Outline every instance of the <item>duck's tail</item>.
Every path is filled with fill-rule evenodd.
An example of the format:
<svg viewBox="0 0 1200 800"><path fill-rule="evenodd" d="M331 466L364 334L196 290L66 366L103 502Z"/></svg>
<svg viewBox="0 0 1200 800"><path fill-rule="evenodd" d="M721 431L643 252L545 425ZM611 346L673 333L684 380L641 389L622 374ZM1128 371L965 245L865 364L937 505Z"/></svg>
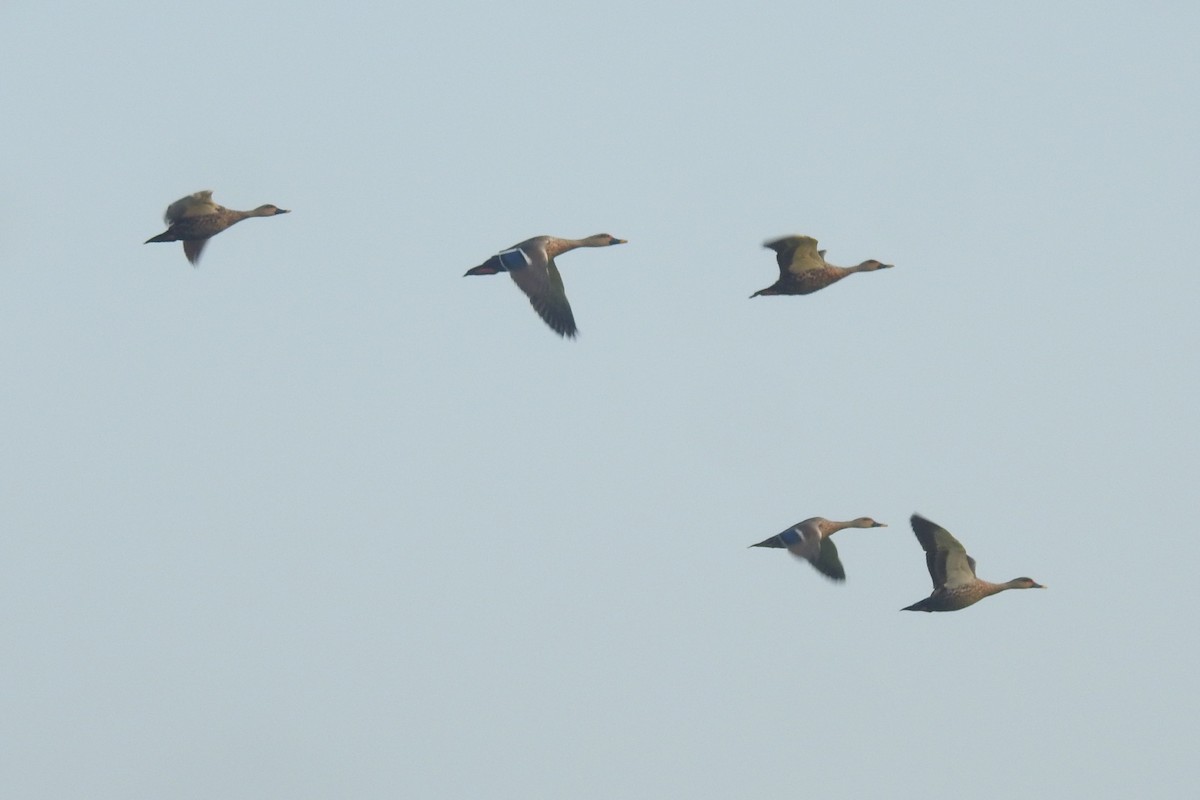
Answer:
<svg viewBox="0 0 1200 800"><path fill-rule="evenodd" d="M166 242L178 241L178 237L173 234L170 230L164 232L147 240L143 243Z"/></svg>

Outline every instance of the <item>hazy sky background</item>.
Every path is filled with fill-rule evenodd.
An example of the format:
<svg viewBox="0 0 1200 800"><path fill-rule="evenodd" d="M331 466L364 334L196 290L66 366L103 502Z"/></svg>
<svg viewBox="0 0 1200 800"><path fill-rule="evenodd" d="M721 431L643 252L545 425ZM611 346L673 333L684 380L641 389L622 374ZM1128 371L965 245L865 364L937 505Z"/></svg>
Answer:
<svg viewBox="0 0 1200 800"><path fill-rule="evenodd" d="M1178 797L1194 789L1197 728L1197 341L1195 237L1200 208L1200 11L1194 3L695 3L301 3L5 3L0 14L0 371L0 635L0 781L8 798L667 798L922 797L971 789L980 797ZM526 236L603 233L631 243L559 259L581 338L555 337L506 277L462 278L464 271ZM954 531L992 581L1028 574L1049 590L1007 593L954 615L899 613L931 588L908 518L916 510ZM835 264L875 258L897 265L806 297L746 299L778 277L765 238L813 234ZM213 240L193 270L177 244L147 244L170 201L203 188L234 209L274 202L293 214L245 222ZM879 518L891 527L837 535L849 581L836 586L783 552L745 547L812 515Z"/></svg>

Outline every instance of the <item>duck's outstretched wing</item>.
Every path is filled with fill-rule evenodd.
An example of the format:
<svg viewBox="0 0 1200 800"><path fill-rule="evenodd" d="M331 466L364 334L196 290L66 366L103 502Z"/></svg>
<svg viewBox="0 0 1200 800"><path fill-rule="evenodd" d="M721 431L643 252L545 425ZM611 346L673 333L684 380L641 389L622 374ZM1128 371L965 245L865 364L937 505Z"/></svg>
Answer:
<svg viewBox="0 0 1200 800"><path fill-rule="evenodd" d="M820 572L835 581L844 581L846 576L838 555L837 549L831 538L821 539L819 554L815 559L810 559L810 563Z"/></svg>
<svg viewBox="0 0 1200 800"><path fill-rule="evenodd" d="M176 201L169 206L164 215L164 221L168 224L173 224L185 218L211 214L215 214L220 207L212 201L212 190L204 190L189 195Z"/></svg>
<svg viewBox="0 0 1200 800"><path fill-rule="evenodd" d="M527 296L531 305L551 329L560 335L570 338L577 336L577 328L561 276L553 260L547 257L544 249L521 250L529 259L526 265L507 268L513 280Z"/></svg>
<svg viewBox="0 0 1200 800"><path fill-rule="evenodd" d="M193 266L197 266L201 254L208 240L206 239L197 239L193 240L187 240L183 241L183 248L187 259Z"/></svg>
<svg viewBox="0 0 1200 800"><path fill-rule="evenodd" d="M951 588L972 583L976 580L975 571L975 561L966 552L964 546L945 529L920 515L914 514L911 518L912 528L926 555L927 566L935 589L945 586Z"/></svg>
<svg viewBox="0 0 1200 800"><path fill-rule="evenodd" d="M764 246L775 251L781 277L800 274L807 271L825 268L827 265L823 258L823 251L817 251L817 240L808 236L789 236L766 242Z"/></svg>

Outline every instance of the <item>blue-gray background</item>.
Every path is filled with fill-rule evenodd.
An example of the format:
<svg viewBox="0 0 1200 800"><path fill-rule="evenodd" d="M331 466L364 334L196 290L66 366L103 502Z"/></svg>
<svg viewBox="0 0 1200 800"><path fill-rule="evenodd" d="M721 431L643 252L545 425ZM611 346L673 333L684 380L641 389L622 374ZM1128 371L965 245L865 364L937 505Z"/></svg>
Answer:
<svg viewBox="0 0 1200 800"><path fill-rule="evenodd" d="M971 788L981 797L1178 796L1195 782L1197 395L1194 236L1198 217L1197 6L1188 3L826 4L449 2L400 8L350 3L6 3L0 14L3 191L0 195L0 565L0 781L11 798L662 798L919 797ZM532 234L580 237L604 230L631 243L560 259L582 336L565 342L544 327L506 277L463 279L464 269ZM956 532L993 581L1027 574L1051 588L1004 595L952 616L898 613L930 590L921 553L906 524L915 509ZM805 298L746 298L777 277L766 237L811 233L837 264L877 258L897 265ZM169 202L201 188L234 209L275 202L293 214L244 223L212 241L195 271L176 244L144 245ZM811 515L879 518L890 528L838 534L849 581L837 587L782 552L744 547Z"/></svg>

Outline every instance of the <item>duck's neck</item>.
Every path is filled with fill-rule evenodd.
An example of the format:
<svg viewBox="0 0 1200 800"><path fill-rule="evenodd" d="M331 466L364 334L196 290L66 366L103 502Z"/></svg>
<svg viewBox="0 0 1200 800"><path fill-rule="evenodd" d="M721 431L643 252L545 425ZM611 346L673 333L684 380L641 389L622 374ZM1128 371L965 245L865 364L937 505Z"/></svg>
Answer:
<svg viewBox="0 0 1200 800"><path fill-rule="evenodd" d="M224 209L224 215L231 225L251 217L260 216L266 216L266 214L259 213L259 209L247 210Z"/></svg>
<svg viewBox="0 0 1200 800"><path fill-rule="evenodd" d="M828 537L836 532L846 528L850 528L869 527L869 526L862 524L857 520L844 521L826 520L821 526L824 536Z"/></svg>
<svg viewBox="0 0 1200 800"><path fill-rule="evenodd" d="M273 216L277 213L275 208L268 205L264 205L251 210L242 210L226 209L226 214L234 223L252 217L262 217Z"/></svg>
<svg viewBox="0 0 1200 800"><path fill-rule="evenodd" d="M558 255L580 247L600 247L609 245L609 238L603 235L595 235L580 239L565 239L551 236L545 247L548 257L553 258Z"/></svg>
<svg viewBox="0 0 1200 800"><path fill-rule="evenodd" d="M612 241L611 237L603 234L597 234L581 239L563 240L573 248L580 247L597 247L608 246Z"/></svg>
<svg viewBox="0 0 1200 800"><path fill-rule="evenodd" d="M985 590L982 596L984 597L989 596L1011 589L1026 588L1015 579L1002 583L993 583L979 579L979 583L984 586Z"/></svg>

